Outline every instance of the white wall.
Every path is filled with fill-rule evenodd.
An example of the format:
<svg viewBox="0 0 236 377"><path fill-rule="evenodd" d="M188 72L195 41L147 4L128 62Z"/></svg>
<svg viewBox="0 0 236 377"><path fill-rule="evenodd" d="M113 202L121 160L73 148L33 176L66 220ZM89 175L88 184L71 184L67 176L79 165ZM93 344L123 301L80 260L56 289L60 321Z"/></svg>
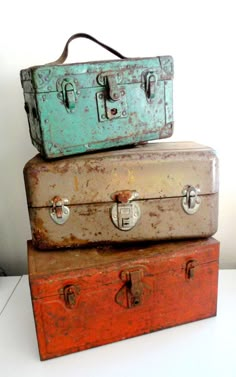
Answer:
<svg viewBox="0 0 236 377"><path fill-rule="evenodd" d="M217 150L220 160L220 193L219 230L215 236L221 241L221 268L236 268L235 236L236 184L235 159L235 115L236 61L235 42L236 30L234 1L216 1L203 0L193 1L181 0L114 1L109 0L89 1L42 1L22 0L18 2L7 1L1 7L0 38L0 125L1 129L0 146L0 175L1 179L0 216L0 266L4 267L8 274L18 274L25 273L27 269L26 256L26 240L30 238L30 232L22 172L23 165L38 152L31 144L26 116L23 108L24 102L19 76L20 69L33 65L43 64L56 59L60 54L68 37L77 32L87 32L126 55L132 57L141 57L171 54L175 60L174 96L175 124L174 136L169 140L192 140L207 144ZM113 56L90 41L80 40L71 44L69 62L105 59Z"/></svg>

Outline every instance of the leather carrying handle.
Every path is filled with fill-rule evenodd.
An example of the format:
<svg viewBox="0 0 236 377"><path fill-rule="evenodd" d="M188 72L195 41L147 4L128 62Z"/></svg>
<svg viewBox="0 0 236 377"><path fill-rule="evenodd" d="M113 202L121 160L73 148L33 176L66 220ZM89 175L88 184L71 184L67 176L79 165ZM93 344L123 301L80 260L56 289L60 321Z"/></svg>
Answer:
<svg viewBox="0 0 236 377"><path fill-rule="evenodd" d="M62 53L58 59L57 60L50 63L48 63L48 65L52 65L63 64L68 56L69 45L72 40L79 38L86 38L93 41L118 57L122 59L126 59L127 58L112 48L101 42L96 39L90 35L85 33L78 33L71 36L66 43L66 44Z"/></svg>

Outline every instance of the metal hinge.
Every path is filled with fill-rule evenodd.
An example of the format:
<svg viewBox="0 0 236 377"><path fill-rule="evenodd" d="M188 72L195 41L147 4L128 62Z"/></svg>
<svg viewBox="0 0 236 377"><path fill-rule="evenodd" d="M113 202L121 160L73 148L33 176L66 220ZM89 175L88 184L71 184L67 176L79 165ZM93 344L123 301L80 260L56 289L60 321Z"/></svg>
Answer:
<svg viewBox="0 0 236 377"><path fill-rule="evenodd" d="M77 297L79 294L80 290L78 286L70 285L69 285L59 290L59 294L61 295L64 300L65 303L68 308L73 308L77 303Z"/></svg>
<svg viewBox="0 0 236 377"><path fill-rule="evenodd" d="M187 214L193 214L197 212L199 208L201 203L201 199L198 195L200 191L200 189L190 185L189 185L184 188L183 192L182 192L184 196L182 198L182 207Z"/></svg>
<svg viewBox="0 0 236 377"><path fill-rule="evenodd" d="M126 190L116 192L111 195L112 200L118 202L112 205L111 210L111 218L114 225L119 229L123 231L127 231L131 229L135 226L141 215L141 211L139 206L137 202L130 202L138 197L138 192L134 191Z"/></svg>
<svg viewBox="0 0 236 377"><path fill-rule="evenodd" d="M57 196L55 196L51 201L52 208L51 206L50 211L50 215L53 221L57 224L61 225L65 223L68 219L70 214L70 210L69 207L65 206L66 203L67 205L69 201L66 198L62 199L61 197Z"/></svg>
<svg viewBox="0 0 236 377"><path fill-rule="evenodd" d="M78 89L78 81L77 79L73 79L68 77L69 78L58 79L57 84L58 98L61 100L65 107L68 112L74 112L77 100L79 100L77 98L80 93Z"/></svg>
<svg viewBox="0 0 236 377"><path fill-rule="evenodd" d="M97 79L99 84L106 87L106 91L101 91L96 94L97 99L98 113L100 121L111 120L115 118L121 118L127 116L127 112L126 93L125 88L117 86L122 82L122 77L121 73L117 72L106 72L99 74Z"/></svg>
<svg viewBox="0 0 236 377"><path fill-rule="evenodd" d="M147 284L143 282L144 273L142 268L135 269L131 269L127 270L121 272L120 276L121 280L126 284L120 289L115 298L116 302L120 305L126 308L132 308L142 304L143 298L149 296L151 289Z"/></svg>

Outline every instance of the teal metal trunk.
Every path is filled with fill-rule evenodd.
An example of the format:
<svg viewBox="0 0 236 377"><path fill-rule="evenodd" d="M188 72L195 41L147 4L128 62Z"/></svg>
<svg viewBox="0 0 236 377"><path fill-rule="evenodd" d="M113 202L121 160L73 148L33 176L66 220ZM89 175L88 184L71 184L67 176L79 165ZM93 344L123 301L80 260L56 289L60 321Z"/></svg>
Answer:
<svg viewBox="0 0 236 377"><path fill-rule="evenodd" d="M21 71L21 81L24 93L25 109L27 113L32 143L38 149L42 156L48 159L63 156L82 153L114 147L128 145L151 140L170 137L173 132L173 109L172 98L173 60L170 56L149 58L138 58L71 64L60 64L63 60L59 58L56 62L41 66L31 67ZM67 43L66 58L68 51L68 43L80 34L71 37ZM118 53L117 56L124 57Z"/></svg>

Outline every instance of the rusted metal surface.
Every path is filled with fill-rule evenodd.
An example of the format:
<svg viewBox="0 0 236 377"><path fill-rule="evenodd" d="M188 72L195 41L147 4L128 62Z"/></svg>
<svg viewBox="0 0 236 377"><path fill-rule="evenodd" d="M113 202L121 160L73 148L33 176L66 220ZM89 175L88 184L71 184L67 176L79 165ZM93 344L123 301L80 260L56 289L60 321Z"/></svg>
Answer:
<svg viewBox="0 0 236 377"><path fill-rule="evenodd" d="M189 260L187 264L186 265L186 276L188 279L192 279L194 276L194 271L197 266L198 262L195 260Z"/></svg>
<svg viewBox="0 0 236 377"><path fill-rule="evenodd" d="M111 194L111 198L114 202L115 201L122 203L128 203L129 201L138 197L138 193L137 192L133 190L134 191L126 190L121 190L123 191L118 191L114 193Z"/></svg>
<svg viewBox="0 0 236 377"><path fill-rule="evenodd" d="M80 291L79 287L74 285L68 285L63 288L59 290L60 295L61 295L64 300L65 304L68 308L73 308L77 303L78 296Z"/></svg>
<svg viewBox="0 0 236 377"><path fill-rule="evenodd" d="M37 156L26 164L24 171L26 189L32 233L34 245L41 249L85 246L87 244L97 244L103 242L127 242L132 241L174 239L211 236L216 232L218 223L218 160L214 151L210 148L194 143L185 143L177 142L148 144L124 150L124 149L87 155L48 162ZM115 202L127 205L127 212L129 208L128 203L137 203L139 210L139 219L130 230L124 231L117 228L112 220L112 208ZM66 199L70 213L63 225L57 224L51 217L52 206L51 201L57 197ZM197 194L196 200L190 195L188 200L185 200L185 207L200 203L195 212L190 207L189 214L183 207L184 191L187 187L195 187ZM58 208L59 214L62 209Z"/></svg>
<svg viewBox="0 0 236 377"><path fill-rule="evenodd" d="M44 360L154 331L216 315L219 250L219 242L212 238L201 240L152 243L133 246L92 248L88 249L78 249L67 251L40 252L33 248L32 243L28 241L28 257L29 279L40 357ZM194 273L188 272L193 269Z"/></svg>
<svg viewBox="0 0 236 377"><path fill-rule="evenodd" d="M115 297L116 302L123 307L128 308L132 308L142 304L145 297L146 300L148 296L152 294L152 288L144 280L144 274L145 266L135 266L135 268L127 270L121 272L120 277L124 284ZM147 271L146 272L147 275Z"/></svg>
<svg viewBox="0 0 236 377"><path fill-rule="evenodd" d="M173 132L173 91L172 87L173 73L173 58L169 56L140 59L136 58L110 61L70 64L51 64L33 67L21 71L21 81L24 93L25 104L32 142L44 157L51 158L87 152L114 147L133 144L143 141L165 138L171 136Z"/></svg>
<svg viewBox="0 0 236 377"><path fill-rule="evenodd" d="M127 242L198 237L207 237L212 235L216 232L218 223L218 160L213 149L194 143L185 143L177 142L148 144L128 149L115 150L111 152L92 154L48 162L37 156L27 163L24 170L25 182L33 241L35 246L41 249L48 249L84 246L88 244ZM195 213L190 207L190 215L183 207L184 193L187 186L196 188L200 204ZM115 203L126 208L121 208L124 219L124 230L120 229L113 217L112 209ZM129 230L126 226L128 222L126 213L130 210L131 215L138 216ZM191 197L184 201L192 208L195 198ZM129 208L129 203L135 204L138 208Z"/></svg>

